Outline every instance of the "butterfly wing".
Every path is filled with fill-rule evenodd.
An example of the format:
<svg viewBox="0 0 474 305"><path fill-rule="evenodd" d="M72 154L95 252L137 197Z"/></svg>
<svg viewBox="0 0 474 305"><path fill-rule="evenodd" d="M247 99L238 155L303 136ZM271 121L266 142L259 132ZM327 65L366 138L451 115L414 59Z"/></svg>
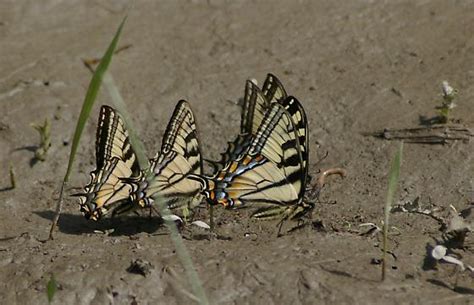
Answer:
<svg viewBox="0 0 474 305"><path fill-rule="evenodd" d="M177 105L170 121L167 127L162 143L161 151L151 162L151 169L153 176L147 185L145 192L148 199L157 196L166 203L169 208L173 208L183 205L194 197L200 191L200 184L194 180L188 179L188 175L193 174L202 175L202 160L194 115L187 101L181 100Z"/></svg>
<svg viewBox="0 0 474 305"><path fill-rule="evenodd" d="M96 142L96 160L97 168L91 174L91 181L84 187L85 193L79 194L81 210L84 214L86 218L97 220L111 208L128 200L133 188L131 184L124 182L124 180L140 176L140 170L136 156L131 146L128 133L126 129L122 118L114 109L108 106L102 106L100 111Z"/></svg>
<svg viewBox="0 0 474 305"><path fill-rule="evenodd" d="M101 169L106 161L116 157L125 162L128 167L130 167L134 174L139 174L140 169L136 155L130 143L128 131L126 129L124 122L119 113L115 111L112 107L105 105L101 107L96 138L96 160L97 168Z"/></svg>
<svg viewBox="0 0 474 305"><path fill-rule="evenodd" d="M256 134L261 124L266 112L272 103L280 102L286 98L287 94L283 86L277 77L272 74L268 74L263 84L262 91L252 80L247 80L244 95L244 101L242 109L240 133L233 142L229 142L227 150L223 153L220 161L221 167L217 166L218 170L230 160L235 160L239 155L243 153L250 144L252 139Z"/></svg>
<svg viewBox="0 0 474 305"><path fill-rule="evenodd" d="M250 205L257 207L277 205L284 206L296 204L303 198L306 169L303 156L306 151L306 139L302 139L292 117L304 118L304 110L294 97L288 97L280 103L273 103L267 112L255 136L245 154L235 160L228 163L225 168L216 174L214 178L201 180L204 189L204 193L212 203L219 203L229 207L236 207Z"/></svg>
<svg viewBox="0 0 474 305"><path fill-rule="evenodd" d="M288 96L280 80L274 75L270 73L268 73L266 78L262 87L262 92L269 103L280 102L287 98Z"/></svg>

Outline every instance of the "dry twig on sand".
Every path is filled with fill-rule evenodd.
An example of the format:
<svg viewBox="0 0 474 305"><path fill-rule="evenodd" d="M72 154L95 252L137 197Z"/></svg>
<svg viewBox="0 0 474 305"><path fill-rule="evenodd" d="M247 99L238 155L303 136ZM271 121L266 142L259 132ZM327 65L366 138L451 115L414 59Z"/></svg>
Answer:
<svg viewBox="0 0 474 305"><path fill-rule="evenodd" d="M402 140L409 143L432 144L445 144L456 141L468 141L474 137L474 132L472 129L458 125L431 125L433 126L401 129L385 129L381 132L367 133L363 135L371 136L388 140Z"/></svg>

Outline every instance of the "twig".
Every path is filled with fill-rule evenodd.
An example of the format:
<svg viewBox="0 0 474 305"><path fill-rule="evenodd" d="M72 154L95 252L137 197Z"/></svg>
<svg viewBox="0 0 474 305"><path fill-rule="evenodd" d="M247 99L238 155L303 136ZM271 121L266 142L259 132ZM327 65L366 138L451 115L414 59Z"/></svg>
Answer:
<svg viewBox="0 0 474 305"><path fill-rule="evenodd" d="M366 136L372 136L388 140L402 140L409 143L438 144L445 144L451 141L459 141L457 140L467 141L474 137L474 131L469 128L457 125L445 126L447 125L432 125L434 126L400 129L385 129L381 132L365 133Z"/></svg>
<svg viewBox="0 0 474 305"><path fill-rule="evenodd" d="M101 62L101 58L92 58L84 59L86 58L82 59L84 65L93 73L94 73L94 66ZM114 55L119 53L133 46L132 44L127 44L125 45L120 47L115 50Z"/></svg>
<svg viewBox="0 0 474 305"><path fill-rule="evenodd" d="M393 160L390 168L388 185L387 196L384 211L383 236L383 243L382 266L382 281L386 280L385 279L386 271L386 257L388 241L388 235L389 221L392 203L397 188L400 170L402 157L403 147L403 142L401 142L400 147Z"/></svg>
<svg viewBox="0 0 474 305"><path fill-rule="evenodd" d="M308 194L307 198L311 199L318 198L321 191L325 184L325 182L327 177L333 175L339 175L341 178L345 178L347 176L347 172L345 169L341 168L331 168L321 173L313 187L309 187L307 188Z"/></svg>
<svg viewBox="0 0 474 305"><path fill-rule="evenodd" d="M317 183L318 187L322 189L322 188L325 184L325 181L328 176L335 175L335 174L341 176L339 177L344 178L347 176L347 172L345 169L339 168L332 168L323 172L318 178Z"/></svg>
<svg viewBox="0 0 474 305"><path fill-rule="evenodd" d="M52 223L50 230L48 239L51 240L55 239L54 238L53 236L54 234L54 230L58 223L62 208L63 200L64 189L67 182L65 181L64 180L61 186L60 193L60 194L54 217Z"/></svg>

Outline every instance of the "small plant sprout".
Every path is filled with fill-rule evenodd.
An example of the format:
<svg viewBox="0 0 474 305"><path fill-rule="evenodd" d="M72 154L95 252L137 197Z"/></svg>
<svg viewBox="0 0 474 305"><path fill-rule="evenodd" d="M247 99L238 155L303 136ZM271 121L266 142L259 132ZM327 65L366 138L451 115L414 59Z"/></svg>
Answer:
<svg viewBox="0 0 474 305"><path fill-rule="evenodd" d="M10 163L9 168L9 172L11 185L11 189L17 188L16 187L16 181L15 174L14 170L13 165L14 164Z"/></svg>
<svg viewBox="0 0 474 305"><path fill-rule="evenodd" d="M51 274L51 277L47 284L47 296L48 302L50 305L52 301L57 290L57 283L55 279L53 274Z"/></svg>
<svg viewBox="0 0 474 305"><path fill-rule="evenodd" d="M35 159L41 161L45 161L46 155L51 145L51 125L50 121L47 117L42 125L38 124L32 124L31 126L38 131L38 132L40 136L40 144L36 150L35 153Z"/></svg>
<svg viewBox="0 0 474 305"><path fill-rule="evenodd" d="M385 280L386 268L386 256L388 244L388 238L389 218L393 200L395 193L397 188L400 170L402 158L403 146L403 142L401 142L400 147L393 160L390 168L389 177L387 196L384 212L383 235L383 243L382 266L382 280Z"/></svg>
<svg viewBox="0 0 474 305"><path fill-rule="evenodd" d="M209 230L212 228L206 223L202 221L198 220L197 221L193 221L191 224L204 229Z"/></svg>
<svg viewBox="0 0 474 305"><path fill-rule="evenodd" d="M456 90L452 87L451 87L447 81L443 81L442 84L442 93L443 101L441 106L437 107L438 110L440 115L440 123L444 124L448 122L450 111L457 105L453 102L454 98L457 94L457 90Z"/></svg>
<svg viewBox="0 0 474 305"><path fill-rule="evenodd" d="M189 209L187 205L185 205L182 209L182 214L184 219L184 223L188 223L189 219L190 221L191 214Z"/></svg>

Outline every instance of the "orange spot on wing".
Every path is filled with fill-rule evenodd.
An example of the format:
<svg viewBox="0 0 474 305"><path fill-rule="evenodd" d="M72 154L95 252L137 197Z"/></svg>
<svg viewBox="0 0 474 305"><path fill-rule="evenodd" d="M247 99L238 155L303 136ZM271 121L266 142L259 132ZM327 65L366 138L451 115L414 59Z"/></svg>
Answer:
<svg viewBox="0 0 474 305"><path fill-rule="evenodd" d="M259 155L255 157L255 159L257 162L261 162L259 161L263 160L264 157L261 155Z"/></svg>
<svg viewBox="0 0 474 305"><path fill-rule="evenodd" d="M238 167L238 162L233 161L229 169L229 172L234 173Z"/></svg>
<svg viewBox="0 0 474 305"><path fill-rule="evenodd" d="M221 204L225 207L227 207L229 204L229 202L227 198L223 198L217 201L219 202L217 203Z"/></svg>

